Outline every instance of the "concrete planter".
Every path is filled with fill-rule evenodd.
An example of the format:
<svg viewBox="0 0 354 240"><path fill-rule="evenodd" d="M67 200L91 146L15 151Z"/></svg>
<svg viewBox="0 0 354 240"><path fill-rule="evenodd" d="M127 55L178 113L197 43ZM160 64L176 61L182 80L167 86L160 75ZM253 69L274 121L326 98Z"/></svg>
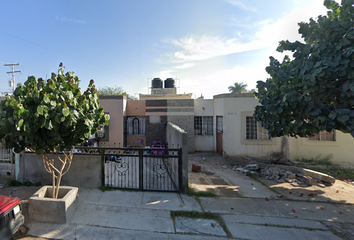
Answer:
<svg viewBox="0 0 354 240"><path fill-rule="evenodd" d="M67 219L68 221L75 209L77 204L77 199L78 187L61 186L59 190L58 199L51 198L52 194L52 186L44 186L33 195L29 200L29 217L31 221L45 222L50 223L66 223Z"/></svg>

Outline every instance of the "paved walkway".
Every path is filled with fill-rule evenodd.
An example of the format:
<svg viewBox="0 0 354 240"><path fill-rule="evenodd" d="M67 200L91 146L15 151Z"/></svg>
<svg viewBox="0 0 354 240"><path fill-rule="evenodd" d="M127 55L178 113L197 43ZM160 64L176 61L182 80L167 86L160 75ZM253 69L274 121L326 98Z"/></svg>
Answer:
<svg viewBox="0 0 354 240"><path fill-rule="evenodd" d="M195 219L177 218L175 224L170 216L170 211L182 210L187 211L212 212L220 214L234 239L315 239L328 240L342 239L331 232L330 228L346 228L353 233L352 240L354 236L354 206L344 206L325 203L315 203L275 200L271 200L247 198L200 198L200 204L192 197L182 195L184 205L176 193L147 192L111 191L103 192L97 189L84 189L80 188L78 198L79 204L71 219L66 224L30 223L28 234L33 236L54 239L80 240L113 239L177 239L227 239L226 234L215 222Z"/></svg>

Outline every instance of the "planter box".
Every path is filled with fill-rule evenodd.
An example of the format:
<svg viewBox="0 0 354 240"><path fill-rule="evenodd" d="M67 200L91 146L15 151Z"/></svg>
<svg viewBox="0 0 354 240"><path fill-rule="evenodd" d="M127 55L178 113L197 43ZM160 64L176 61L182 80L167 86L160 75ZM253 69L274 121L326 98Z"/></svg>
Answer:
<svg viewBox="0 0 354 240"><path fill-rule="evenodd" d="M66 223L67 219L68 221L75 209L77 204L77 197L78 189L77 187L61 186L59 190L58 197L59 198L55 199L51 198L52 194L52 186L44 186L33 195L29 200L29 217L31 221L45 222L50 223Z"/></svg>

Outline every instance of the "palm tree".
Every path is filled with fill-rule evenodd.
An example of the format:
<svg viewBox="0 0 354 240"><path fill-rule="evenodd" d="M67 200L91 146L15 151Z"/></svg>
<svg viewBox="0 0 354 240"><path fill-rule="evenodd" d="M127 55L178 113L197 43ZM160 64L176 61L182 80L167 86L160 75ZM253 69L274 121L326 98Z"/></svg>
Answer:
<svg viewBox="0 0 354 240"><path fill-rule="evenodd" d="M239 93L243 90L246 90L247 84L242 83L244 82L237 83L239 82L235 82L233 86L229 86L228 88L230 93Z"/></svg>

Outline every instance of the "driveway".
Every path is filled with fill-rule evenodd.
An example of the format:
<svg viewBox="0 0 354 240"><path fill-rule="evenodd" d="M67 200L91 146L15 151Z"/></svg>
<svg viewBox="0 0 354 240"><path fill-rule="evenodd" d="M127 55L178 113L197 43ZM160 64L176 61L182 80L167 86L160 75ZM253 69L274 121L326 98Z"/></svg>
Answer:
<svg viewBox="0 0 354 240"><path fill-rule="evenodd" d="M224 197L241 197L262 198L274 196L274 192L257 181L248 177L248 176L233 171L229 161L226 160L216 153L196 153L194 154L189 154L188 157L189 166L188 167L189 183L191 187L199 191L210 191ZM201 172L197 173L191 172L192 164L196 164L201 166Z"/></svg>

